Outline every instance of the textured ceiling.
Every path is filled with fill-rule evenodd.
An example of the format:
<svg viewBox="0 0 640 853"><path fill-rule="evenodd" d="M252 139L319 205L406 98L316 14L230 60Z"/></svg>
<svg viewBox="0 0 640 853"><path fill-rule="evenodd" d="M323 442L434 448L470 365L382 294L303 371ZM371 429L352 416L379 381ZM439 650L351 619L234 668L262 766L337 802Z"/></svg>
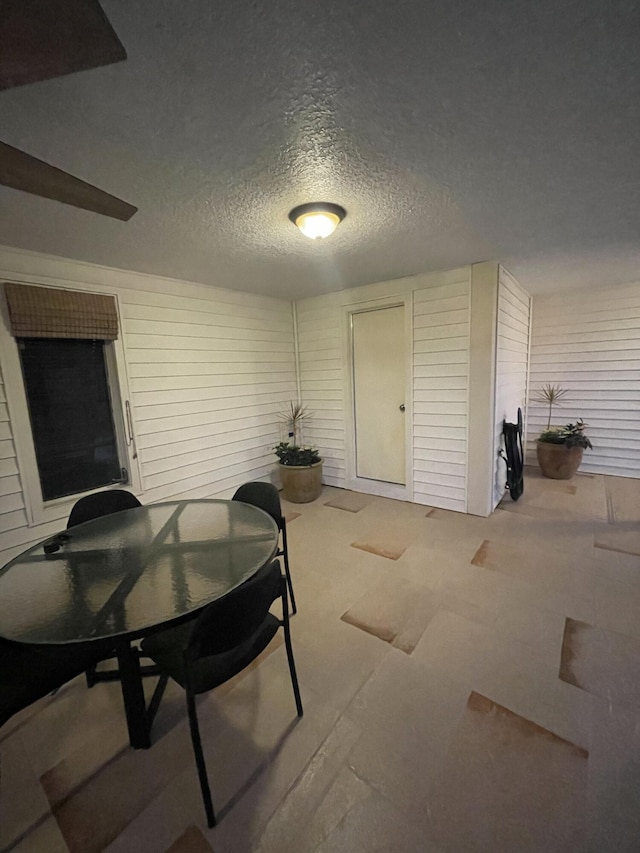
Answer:
<svg viewBox="0 0 640 853"><path fill-rule="evenodd" d="M640 12L638 2L582 0L383 0L216 0L103 0L103 7L128 53L127 62L0 92L0 138L140 207L128 224L0 187L0 243L125 268L284 297L309 295L489 259L501 259L532 293L640 279ZM312 200L334 201L346 207L347 218L329 240L313 242L302 236L287 219L291 207Z"/></svg>

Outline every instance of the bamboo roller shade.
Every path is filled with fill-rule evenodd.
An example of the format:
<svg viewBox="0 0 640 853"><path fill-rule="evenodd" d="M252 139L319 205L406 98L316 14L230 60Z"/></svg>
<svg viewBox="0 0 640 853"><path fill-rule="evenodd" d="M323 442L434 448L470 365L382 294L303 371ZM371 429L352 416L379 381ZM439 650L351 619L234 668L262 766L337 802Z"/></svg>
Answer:
<svg viewBox="0 0 640 853"><path fill-rule="evenodd" d="M114 297L86 292L71 291L5 282L5 287L12 334L16 337L90 339L115 340L118 336L118 318Z"/></svg>

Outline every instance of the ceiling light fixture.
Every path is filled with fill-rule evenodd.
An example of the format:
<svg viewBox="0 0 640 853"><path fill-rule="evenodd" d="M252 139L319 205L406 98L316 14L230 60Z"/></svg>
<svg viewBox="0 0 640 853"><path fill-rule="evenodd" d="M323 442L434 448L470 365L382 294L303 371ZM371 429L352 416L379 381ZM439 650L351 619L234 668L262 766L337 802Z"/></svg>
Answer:
<svg viewBox="0 0 640 853"><path fill-rule="evenodd" d="M336 204L321 202L304 204L296 207L289 213L289 218L301 231L304 235L312 239L324 238L329 236L346 216L346 212L344 208Z"/></svg>

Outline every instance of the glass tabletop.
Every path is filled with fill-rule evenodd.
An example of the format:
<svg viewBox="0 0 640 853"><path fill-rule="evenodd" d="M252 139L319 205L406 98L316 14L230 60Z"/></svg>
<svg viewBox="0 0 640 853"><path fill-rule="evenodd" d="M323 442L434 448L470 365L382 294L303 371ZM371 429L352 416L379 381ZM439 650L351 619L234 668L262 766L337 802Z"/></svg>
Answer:
<svg viewBox="0 0 640 853"><path fill-rule="evenodd" d="M195 611L238 586L275 555L279 531L273 519L260 509L237 501L195 500L159 503L115 513L81 524L30 548L0 570L0 636L6 639L30 643L57 644L120 636L135 637Z"/></svg>

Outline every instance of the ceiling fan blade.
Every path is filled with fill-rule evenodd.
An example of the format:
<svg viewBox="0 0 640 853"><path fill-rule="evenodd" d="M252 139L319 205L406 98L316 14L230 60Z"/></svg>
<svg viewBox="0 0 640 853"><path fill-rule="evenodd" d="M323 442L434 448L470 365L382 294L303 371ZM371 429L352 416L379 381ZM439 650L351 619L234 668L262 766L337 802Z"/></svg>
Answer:
<svg viewBox="0 0 640 853"><path fill-rule="evenodd" d="M137 212L138 208L104 191L5 143L0 142L0 184L19 190L121 220L126 222Z"/></svg>
<svg viewBox="0 0 640 853"><path fill-rule="evenodd" d="M41 81L79 71L117 62L127 58L126 52L97 0L2 0L0 6L0 90L29 83Z"/></svg>

